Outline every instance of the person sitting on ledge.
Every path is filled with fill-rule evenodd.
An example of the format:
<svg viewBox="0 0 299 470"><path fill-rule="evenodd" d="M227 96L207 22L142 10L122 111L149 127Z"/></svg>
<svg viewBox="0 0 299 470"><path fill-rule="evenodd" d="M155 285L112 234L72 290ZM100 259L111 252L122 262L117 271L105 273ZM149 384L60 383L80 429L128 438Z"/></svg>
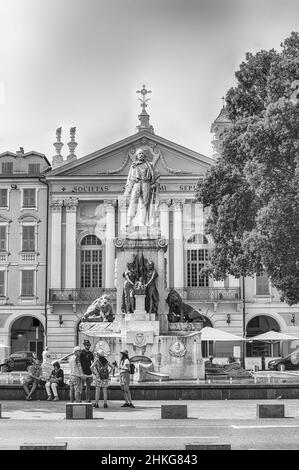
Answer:
<svg viewBox="0 0 299 470"><path fill-rule="evenodd" d="M54 369L51 373L49 381L46 382L45 386L48 396L47 400L52 400L52 396L51 391L52 390L54 397L54 401L58 401L59 400L58 393L58 386L62 387L65 385L64 380L64 373L60 366L59 362L55 361L53 364Z"/></svg>
<svg viewBox="0 0 299 470"><path fill-rule="evenodd" d="M42 371L41 364L40 366L40 361L36 358L32 359L32 363L28 368L28 374L23 384L23 386L26 396L26 400L32 400L31 394L32 395L36 389L38 384L39 384ZM30 392L28 386L32 386L30 390Z"/></svg>

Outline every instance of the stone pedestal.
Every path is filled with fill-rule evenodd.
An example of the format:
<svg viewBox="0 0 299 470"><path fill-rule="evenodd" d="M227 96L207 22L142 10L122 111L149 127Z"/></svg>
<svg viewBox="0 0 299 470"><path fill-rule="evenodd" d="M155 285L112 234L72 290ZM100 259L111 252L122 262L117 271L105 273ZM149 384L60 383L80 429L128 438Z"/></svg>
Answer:
<svg viewBox="0 0 299 470"><path fill-rule="evenodd" d="M93 417L93 408L92 403L67 403L66 406L66 419L92 419Z"/></svg>

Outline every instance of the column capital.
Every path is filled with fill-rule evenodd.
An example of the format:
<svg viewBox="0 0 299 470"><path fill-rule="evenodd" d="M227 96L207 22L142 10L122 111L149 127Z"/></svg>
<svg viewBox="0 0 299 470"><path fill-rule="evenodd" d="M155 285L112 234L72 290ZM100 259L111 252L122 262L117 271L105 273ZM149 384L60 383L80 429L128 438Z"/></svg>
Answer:
<svg viewBox="0 0 299 470"><path fill-rule="evenodd" d="M52 208L52 212L60 212L63 205L63 200L57 199L51 199L50 202L50 207Z"/></svg>
<svg viewBox="0 0 299 470"><path fill-rule="evenodd" d="M64 204L66 207L66 211L69 212L76 212L78 204L78 198L75 198L71 197L69 198L64 200Z"/></svg>
<svg viewBox="0 0 299 470"><path fill-rule="evenodd" d="M167 199L160 199L159 203L159 207L161 211L167 211L169 210L169 206L172 204L172 200L169 198Z"/></svg>
<svg viewBox="0 0 299 470"><path fill-rule="evenodd" d="M108 200L104 200L104 207L107 213L108 212L114 212L116 205L116 199L106 199Z"/></svg>
<svg viewBox="0 0 299 470"><path fill-rule="evenodd" d="M176 198L175 200L174 198L172 202L173 206L173 210L176 211L181 211L183 207L184 202L185 204L185 199L183 198Z"/></svg>

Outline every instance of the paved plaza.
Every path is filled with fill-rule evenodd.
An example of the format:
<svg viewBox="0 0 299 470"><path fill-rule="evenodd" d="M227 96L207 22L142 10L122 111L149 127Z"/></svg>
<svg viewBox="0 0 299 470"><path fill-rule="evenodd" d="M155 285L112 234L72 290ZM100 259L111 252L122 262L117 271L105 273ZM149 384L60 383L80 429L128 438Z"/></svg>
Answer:
<svg viewBox="0 0 299 470"><path fill-rule="evenodd" d="M299 400L248 400L200 401L195 400L169 401L135 401L135 409L121 408L122 402L114 401L109 403L109 409L100 408L94 411L94 418L90 420L65 420L66 402L22 401L2 401L2 417L0 421L0 450L19 449L23 442L67 442L69 450L87 449L100 450L126 450L152 449L163 450L167 449L183 450L186 443L195 442L202 444L231 444L232 450L267 450L271 449L292 450L299 450ZM267 419L257 419L256 414L256 404L279 404L285 404L285 418ZM161 404L186 404L188 408L188 419L161 419Z"/></svg>

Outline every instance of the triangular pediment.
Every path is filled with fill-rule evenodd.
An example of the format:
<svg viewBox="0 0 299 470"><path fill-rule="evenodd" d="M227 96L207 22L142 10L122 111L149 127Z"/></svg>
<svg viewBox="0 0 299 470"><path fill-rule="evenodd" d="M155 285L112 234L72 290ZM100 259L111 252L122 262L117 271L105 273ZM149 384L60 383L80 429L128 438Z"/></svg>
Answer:
<svg viewBox="0 0 299 470"><path fill-rule="evenodd" d="M188 149L149 132L143 131L129 137L79 159L63 165L55 169L48 173L47 178L64 177L73 177L112 176L126 176L135 157L136 150L141 147L144 151L148 160L153 162L156 170L161 176L166 175L192 175L196 176L205 174L206 170L213 164L213 159Z"/></svg>

